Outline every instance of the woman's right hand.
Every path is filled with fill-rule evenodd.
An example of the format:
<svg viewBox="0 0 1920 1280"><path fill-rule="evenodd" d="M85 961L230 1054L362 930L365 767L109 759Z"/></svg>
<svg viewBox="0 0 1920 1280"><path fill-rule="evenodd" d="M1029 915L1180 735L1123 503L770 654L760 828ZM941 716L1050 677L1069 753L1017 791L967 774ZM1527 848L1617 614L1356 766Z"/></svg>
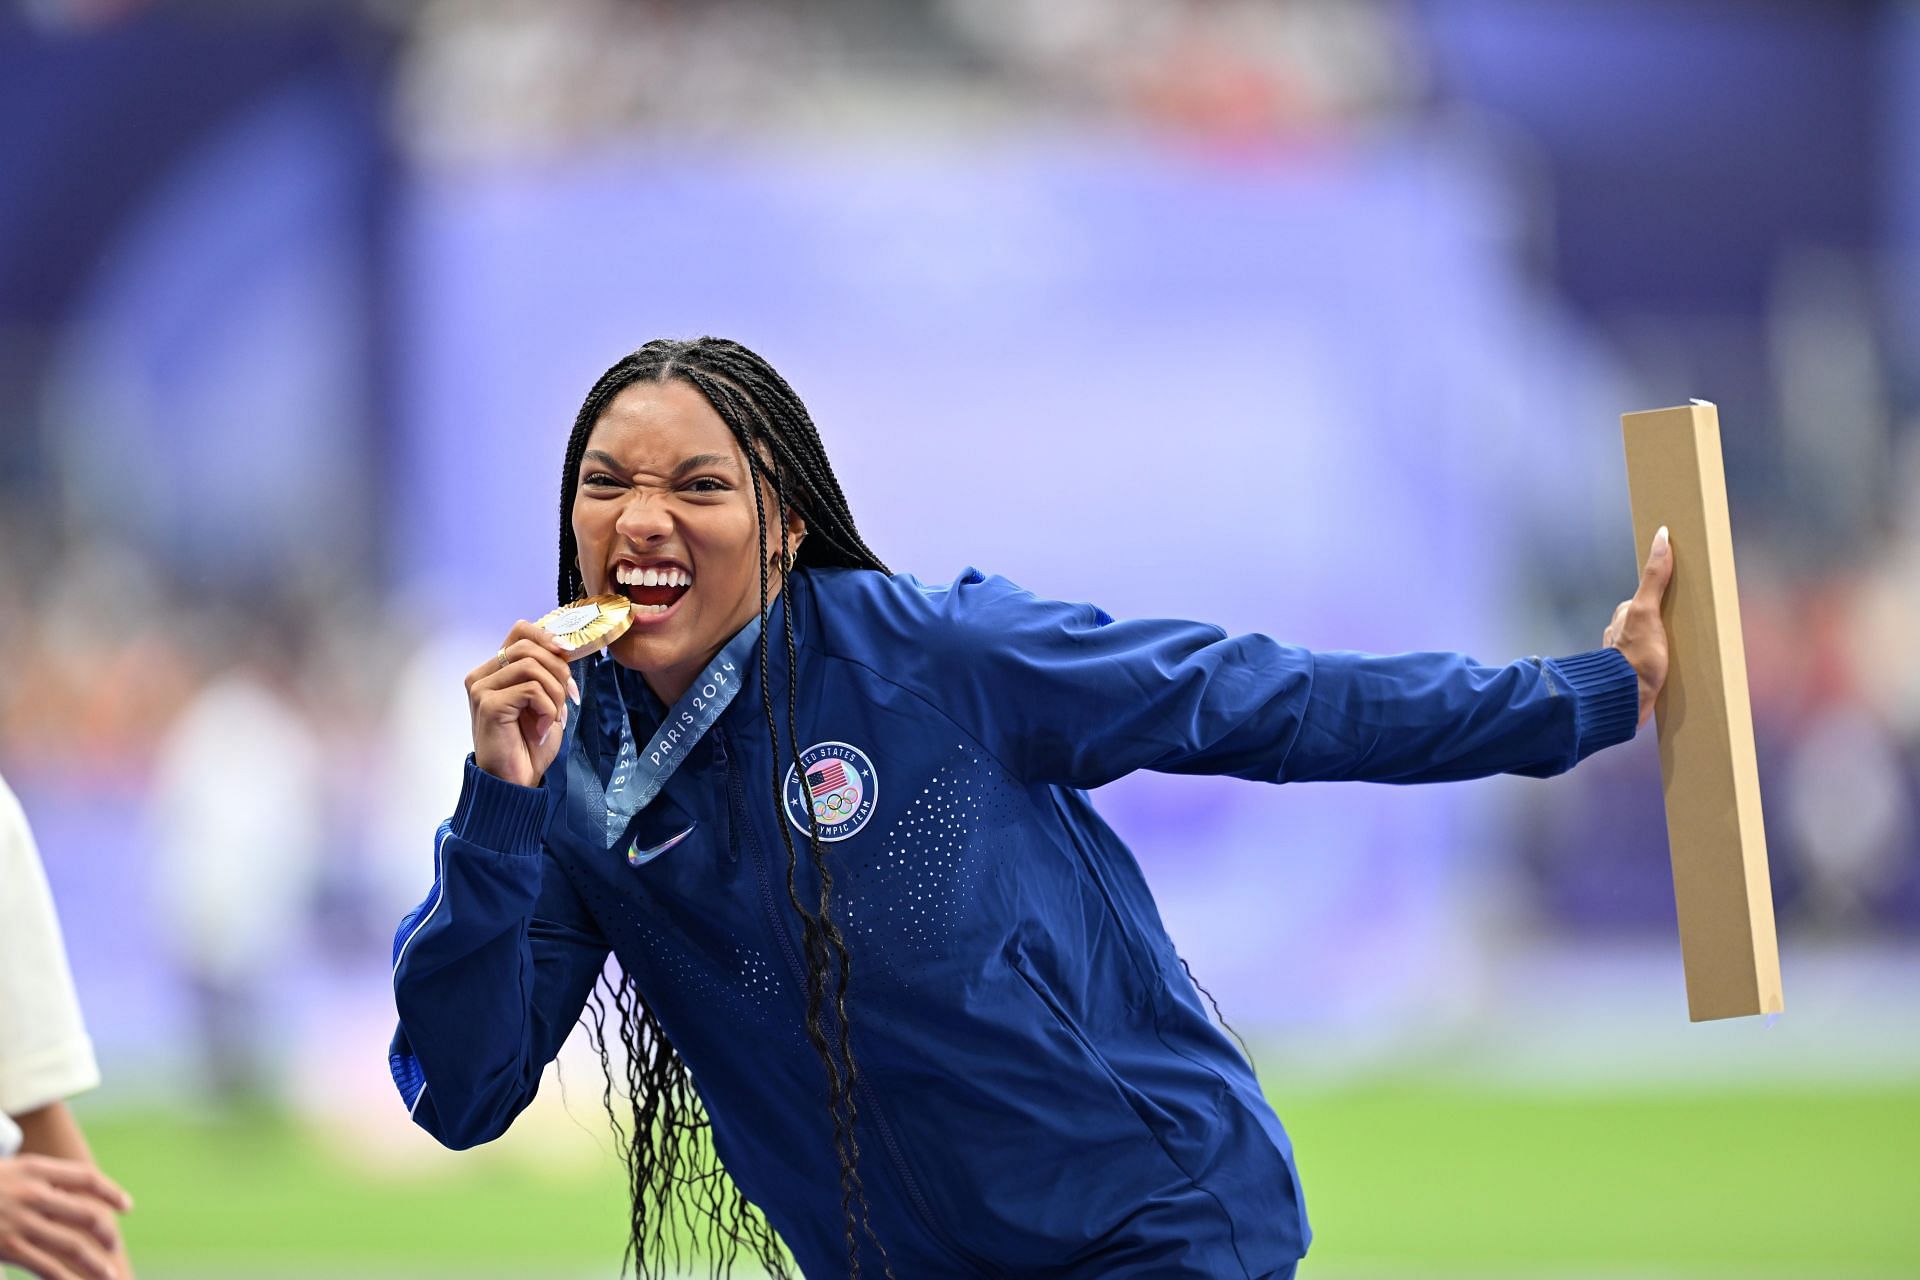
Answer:
<svg viewBox="0 0 1920 1280"><path fill-rule="evenodd" d="M464 678L470 704L475 764L502 780L528 787L538 786L559 752L568 713L568 699L578 700L579 691L569 672L563 645L538 623L517 621L499 651Z"/></svg>

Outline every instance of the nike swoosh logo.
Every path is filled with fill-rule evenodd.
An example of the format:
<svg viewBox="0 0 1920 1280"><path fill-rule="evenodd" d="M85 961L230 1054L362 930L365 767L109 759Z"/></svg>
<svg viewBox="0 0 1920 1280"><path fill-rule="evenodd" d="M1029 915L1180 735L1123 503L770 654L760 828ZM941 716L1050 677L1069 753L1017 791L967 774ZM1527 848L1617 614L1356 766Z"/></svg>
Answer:
<svg viewBox="0 0 1920 1280"><path fill-rule="evenodd" d="M697 823L677 834L649 849L641 850L635 842L628 850L627 857L629 864L636 867L644 865L676 846L692 834Z"/></svg>

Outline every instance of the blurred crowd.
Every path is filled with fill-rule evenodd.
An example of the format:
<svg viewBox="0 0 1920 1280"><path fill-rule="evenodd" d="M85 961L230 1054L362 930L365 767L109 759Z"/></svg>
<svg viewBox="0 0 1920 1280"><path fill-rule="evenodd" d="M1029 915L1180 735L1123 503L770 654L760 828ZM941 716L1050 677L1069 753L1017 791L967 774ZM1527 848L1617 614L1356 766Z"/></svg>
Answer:
<svg viewBox="0 0 1920 1280"><path fill-rule="evenodd" d="M720 133L887 133L901 138L992 124L1150 124L1183 134L1224 139L1310 138L1388 116L1417 98L1425 83L1403 0L1069 0L1043 4L1020 0L722 0L699 4L635 3L624 0L429 0L408 10L401 120L421 153L442 159L489 159L615 140L662 125L689 139Z"/></svg>

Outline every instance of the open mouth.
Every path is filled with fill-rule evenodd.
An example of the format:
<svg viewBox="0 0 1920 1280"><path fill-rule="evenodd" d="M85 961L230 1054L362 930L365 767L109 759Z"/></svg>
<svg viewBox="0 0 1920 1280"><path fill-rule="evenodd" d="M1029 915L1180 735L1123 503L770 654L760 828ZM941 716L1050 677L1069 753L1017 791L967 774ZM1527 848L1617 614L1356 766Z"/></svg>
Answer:
<svg viewBox="0 0 1920 1280"><path fill-rule="evenodd" d="M691 589L692 579L688 570L673 565L642 568L622 563L615 570L615 590L633 603L636 621L663 615L671 610Z"/></svg>

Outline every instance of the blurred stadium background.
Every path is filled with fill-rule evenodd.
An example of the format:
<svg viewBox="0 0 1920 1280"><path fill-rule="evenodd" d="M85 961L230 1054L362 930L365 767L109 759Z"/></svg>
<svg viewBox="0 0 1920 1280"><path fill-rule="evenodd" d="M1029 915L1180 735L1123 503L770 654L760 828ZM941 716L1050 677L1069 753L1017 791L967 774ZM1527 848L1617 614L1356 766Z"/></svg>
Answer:
<svg viewBox="0 0 1920 1280"><path fill-rule="evenodd" d="M466 751L461 674L550 601L559 448L584 388L613 358L655 334L736 336L770 356L811 404L871 544L896 567L941 582L969 563L1116 613L1190 616L1327 648L1461 648L1487 660L1589 648L1635 576L1617 414L1704 396L1721 405L1789 1012L1776 1023L1687 1024L1651 734L1562 778L1397 791L1134 777L1098 798L1144 862L1176 941L1248 1038L1298 1149L1318 1239L1305 1276L1920 1276L1920 145L1920 7L1821 0L380 0L336 4L28 0L0 16L0 759L38 828L107 1083L79 1107L104 1163L141 1201L127 1229L143 1277L588 1277L616 1270L623 1194L586 1059L495 1147L455 1157L410 1127L385 1074L387 937L430 878L429 842Z"/></svg>

